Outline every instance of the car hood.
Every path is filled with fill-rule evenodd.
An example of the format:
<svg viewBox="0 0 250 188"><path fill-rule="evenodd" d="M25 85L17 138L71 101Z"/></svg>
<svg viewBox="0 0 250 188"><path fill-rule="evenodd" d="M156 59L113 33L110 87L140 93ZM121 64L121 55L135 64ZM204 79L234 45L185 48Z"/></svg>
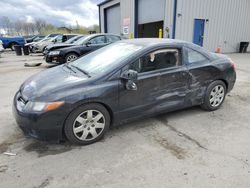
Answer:
<svg viewBox="0 0 250 188"><path fill-rule="evenodd" d="M74 46L70 46L62 49L63 50L68 50L75 49L78 48L76 49L83 48L87 48L85 46L79 45L72 45Z"/></svg>
<svg viewBox="0 0 250 188"><path fill-rule="evenodd" d="M50 44L52 44L52 42L50 41L43 41L41 42L37 42L36 45L38 46L42 46Z"/></svg>
<svg viewBox="0 0 250 188"><path fill-rule="evenodd" d="M67 47L75 46L75 44L59 43L61 44L51 44L46 47L48 51L49 50L56 49L60 48Z"/></svg>
<svg viewBox="0 0 250 188"><path fill-rule="evenodd" d="M53 100L62 98L65 94L65 89L69 87L73 88L75 86L83 83L88 81L89 78L81 73L76 73L72 71L64 65L61 65L41 72L27 79L22 85L20 89L20 91L22 95L25 100L38 101L53 101Z"/></svg>
<svg viewBox="0 0 250 188"><path fill-rule="evenodd" d="M30 46L36 44L36 42L29 42L31 43L26 43L25 46Z"/></svg>

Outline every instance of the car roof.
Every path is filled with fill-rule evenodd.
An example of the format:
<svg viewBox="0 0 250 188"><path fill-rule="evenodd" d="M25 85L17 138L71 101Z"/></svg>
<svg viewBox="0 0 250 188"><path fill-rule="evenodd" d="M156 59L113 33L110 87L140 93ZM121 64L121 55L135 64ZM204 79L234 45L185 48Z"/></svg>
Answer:
<svg viewBox="0 0 250 188"><path fill-rule="evenodd" d="M73 34L69 33L67 34L62 34L68 36L73 36L71 35L75 36L79 36L83 34L77 34L71 33Z"/></svg>
<svg viewBox="0 0 250 188"><path fill-rule="evenodd" d="M157 38L138 38L134 39L128 39L120 41L120 42L124 42L132 44L139 45L145 47L161 46L164 45L176 45L187 46L191 48L202 52L208 54L206 53L210 53L207 49L203 48L202 47L190 42L184 41L177 39Z"/></svg>
<svg viewBox="0 0 250 188"><path fill-rule="evenodd" d="M91 34L86 36L91 36L91 37L104 35L107 36L111 36L109 35L114 36L120 37L120 36L115 34L109 33L98 33L94 34Z"/></svg>
<svg viewBox="0 0 250 188"><path fill-rule="evenodd" d="M121 41L124 42L129 43L137 45L141 45L147 47L145 46L150 46L162 44L162 45L177 44L181 44L181 45L185 44L189 45L191 43L180 40L176 39L167 39L163 38L165 39L155 38L138 38L136 39L128 39Z"/></svg>

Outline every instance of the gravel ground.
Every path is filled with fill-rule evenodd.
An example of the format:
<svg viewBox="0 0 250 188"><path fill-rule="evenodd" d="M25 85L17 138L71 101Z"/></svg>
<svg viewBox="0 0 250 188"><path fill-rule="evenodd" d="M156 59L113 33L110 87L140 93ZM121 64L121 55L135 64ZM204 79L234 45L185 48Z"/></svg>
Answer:
<svg viewBox="0 0 250 188"><path fill-rule="evenodd" d="M111 129L102 141L88 146L74 146L67 143L61 144L52 144L31 139L25 138L18 128L12 115L12 100L21 83L30 76L48 68L41 56L37 55L27 56L16 56L11 52L5 52L0 59L0 170L0 188L23 187L27 188L34 187L58 187L62 188L75 187L120 187L164 187L201 187L205 188L218 187L223 188L250 187L250 54L229 54L237 66L237 80L234 90L228 95L222 108L214 112L206 112L198 107L174 112L151 118L138 121ZM43 63L40 67L23 67L27 63ZM13 152L17 156L7 156L2 153L6 151Z"/></svg>

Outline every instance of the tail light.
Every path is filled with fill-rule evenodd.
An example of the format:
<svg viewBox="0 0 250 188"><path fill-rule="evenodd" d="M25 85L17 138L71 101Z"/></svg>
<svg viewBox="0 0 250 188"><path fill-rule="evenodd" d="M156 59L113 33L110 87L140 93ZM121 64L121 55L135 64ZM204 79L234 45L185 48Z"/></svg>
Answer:
<svg viewBox="0 0 250 188"><path fill-rule="evenodd" d="M232 59L230 57L229 59L231 66L234 70L235 71L236 70L236 66Z"/></svg>

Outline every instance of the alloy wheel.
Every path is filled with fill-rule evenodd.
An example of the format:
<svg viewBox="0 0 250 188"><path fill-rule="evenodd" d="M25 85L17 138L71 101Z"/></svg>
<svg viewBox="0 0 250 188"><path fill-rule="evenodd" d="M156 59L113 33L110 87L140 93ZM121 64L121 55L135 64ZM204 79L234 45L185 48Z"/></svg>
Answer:
<svg viewBox="0 0 250 188"><path fill-rule="evenodd" d="M75 120L73 124L73 132L76 137L80 140L85 141L90 141L96 138L101 134L104 129L105 125L105 119L104 115L100 112L96 110L87 110L80 114Z"/></svg>
<svg viewBox="0 0 250 188"><path fill-rule="evenodd" d="M67 56L67 57L66 61L69 62L73 61L77 59L77 56L72 54L72 55Z"/></svg>
<svg viewBox="0 0 250 188"><path fill-rule="evenodd" d="M224 99L225 95L225 91L223 86L221 85L216 85L211 91L209 100L210 104L212 107L216 107L220 105Z"/></svg>

